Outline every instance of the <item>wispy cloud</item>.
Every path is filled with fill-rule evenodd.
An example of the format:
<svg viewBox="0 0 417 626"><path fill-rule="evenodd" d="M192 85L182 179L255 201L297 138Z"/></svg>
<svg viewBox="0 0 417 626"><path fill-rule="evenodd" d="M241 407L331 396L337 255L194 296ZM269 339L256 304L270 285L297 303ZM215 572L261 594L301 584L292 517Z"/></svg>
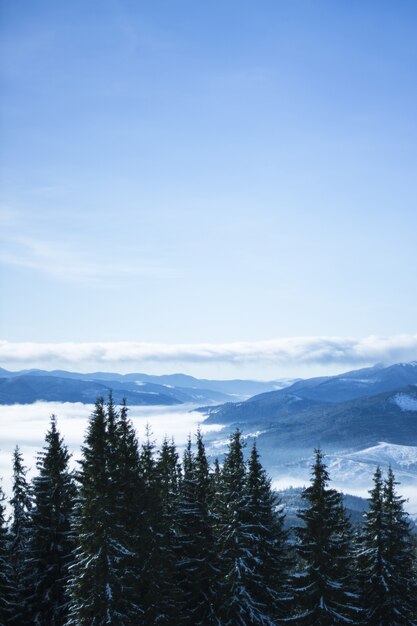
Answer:
<svg viewBox="0 0 417 626"><path fill-rule="evenodd" d="M386 337L371 336L360 339L337 337L297 337L251 342L180 344L148 343L144 342L44 343L16 342L0 341L0 361L10 363L14 362L31 364L45 362L77 363L90 362L99 364L114 363L169 362L221 362L225 363L266 362L308 364L328 364L367 365L377 362L392 363L417 359L417 334Z"/></svg>
<svg viewBox="0 0 417 626"><path fill-rule="evenodd" d="M157 264L146 261L140 261L136 258L128 262L123 262L96 258L84 250L65 241L51 241L43 239L12 235L3 238L0 253L0 263L29 269L60 279L73 282L95 282L106 281L125 277L146 275L151 276L166 275L171 272ZM109 282L104 282L105 286L110 287Z"/></svg>

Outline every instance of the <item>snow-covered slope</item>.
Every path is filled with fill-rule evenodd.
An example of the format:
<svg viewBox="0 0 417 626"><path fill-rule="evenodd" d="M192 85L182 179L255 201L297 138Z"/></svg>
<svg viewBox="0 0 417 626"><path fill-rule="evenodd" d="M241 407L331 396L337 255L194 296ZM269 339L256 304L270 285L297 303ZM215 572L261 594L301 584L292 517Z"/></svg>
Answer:
<svg viewBox="0 0 417 626"><path fill-rule="evenodd" d="M410 394L402 393L397 393L393 398L393 402L403 411L417 411L417 398Z"/></svg>
<svg viewBox="0 0 417 626"><path fill-rule="evenodd" d="M379 444L359 451L330 454L325 457L333 486L345 492L367 497L368 490L372 487L372 480L375 470L378 465L385 471L390 465L399 484L399 490L402 495L409 499L408 509L413 516L417 516L417 446L409 446L380 442ZM283 488L290 485L297 486L308 483L310 476L310 468L313 457L303 459L298 462L269 468L275 488Z"/></svg>
<svg viewBox="0 0 417 626"><path fill-rule="evenodd" d="M382 442L377 445L351 454L345 454L341 458L350 458L352 461L357 462L386 465L391 464L392 468L403 471L409 471L417 473L417 446L396 445L391 443Z"/></svg>

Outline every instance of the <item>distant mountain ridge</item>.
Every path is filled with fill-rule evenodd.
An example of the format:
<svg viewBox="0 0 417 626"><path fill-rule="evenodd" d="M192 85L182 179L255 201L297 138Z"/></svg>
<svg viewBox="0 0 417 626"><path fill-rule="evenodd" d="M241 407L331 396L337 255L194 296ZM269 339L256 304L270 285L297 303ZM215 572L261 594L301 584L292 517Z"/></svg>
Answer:
<svg viewBox="0 0 417 626"><path fill-rule="evenodd" d="M409 363L401 363L387 367L376 365L374 367L351 371L335 376L323 378L315 378L295 382L290 388L291 392L306 398L328 402L339 402L369 395L374 395L409 385L417 384L417 360Z"/></svg>
<svg viewBox="0 0 417 626"><path fill-rule="evenodd" d="M220 403L249 397L257 393L284 387L287 381L275 381L267 382L246 380L214 381L199 379L182 374L155 376L139 373L124 374L99 372L85 374L61 370L47 371L36 369L13 372L0 368L0 404L32 403L39 400L52 401L94 403L99 395L107 396L112 389L115 401L120 402L124 397L130 405L160 405Z"/></svg>
<svg viewBox="0 0 417 626"><path fill-rule="evenodd" d="M230 423L238 419L248 420L260 417L273 418L288 412L292 414L303 408L308 408L320 405L337 404L369 396L373 396L411 385L417 385L417 362L403 363L386 367L379 365L369 368L351 371L331 377L323 377L301 380L280 390L263 393L252 397L244 402L223 405L218 407L208 408L209 421L213 422L219 419L218 423ZM200 410L203 412L207 409L203 406Z"/></svg>
<svg viewBox="0 0 417 626"><path fill-rule="evenodd" d="M268 465L274 464L279 455L287 460L320 446L327 452L345 449L357 450L364 447L376 445L380 441L402 445L417 445L417 362L403 363L386 368L379 366L346 373L333 377L311 379L298 382L282 390L261 394L243 402L198 409L208 416L204 423L225 425L222 435L238 426L245 432L255 432L264 456Z"/></svg>
<svg viewBox="0 0 417 626"><path fill-rule="evenodd" d="M137 386L137 391L126 388L115 388L115 385L106 385L96 381L88 381L48 376L34 376L25 375L17 377L0 378L0 404L29 404L38 401L79 402L89 404L94 403L99 396L107 397L110 391L112 391L115 402L120 403L124 397L130 405L153 405L157 404L168 405L182 404L180 400L167 394L153 391L145 391Z"/></svg>

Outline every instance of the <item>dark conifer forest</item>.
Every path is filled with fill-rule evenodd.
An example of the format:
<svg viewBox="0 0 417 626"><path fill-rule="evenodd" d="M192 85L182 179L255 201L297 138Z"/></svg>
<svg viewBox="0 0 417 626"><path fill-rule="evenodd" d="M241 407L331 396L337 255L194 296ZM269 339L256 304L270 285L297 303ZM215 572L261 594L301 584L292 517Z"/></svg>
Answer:
<svg viewBox="0 0 417 626"><path fill-rule="evenodd" d="M232 434L225 458L209 463L201 431L189 440L181 459L173 441L166 438L158 450L150 433L139 443L125 404L117 408L110 396L107 402L98 398L88 426L77 470L70 470L70 456L53 415L37 463L37 475L29 482L23 457L17 447L13 457L13 484L9 520L2 492L0 506L0 626L138 626L142 625L231 626L332 626L348 624L375 626L410 626L417 621L416 557L414 536L391 469L384 475L377 467L363 523L353 527L344 508L342 494L329 486L330 479L322 451L316 449L309 486L303 490L304 507L299 511L300 527L287 530L282 506L261 463L256 443L244 453L245 441L239 429Z"/></svg>

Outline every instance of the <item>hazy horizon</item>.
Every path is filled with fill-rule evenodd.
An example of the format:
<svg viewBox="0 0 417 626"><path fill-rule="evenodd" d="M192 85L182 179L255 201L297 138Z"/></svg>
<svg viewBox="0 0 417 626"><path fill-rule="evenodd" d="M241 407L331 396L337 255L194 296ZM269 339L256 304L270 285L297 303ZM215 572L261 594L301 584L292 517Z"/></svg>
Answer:
<svg viewBox="0 0 417 626"><path fill-rule="evenodd" d="M104 373L120 375L129 374L142 374L156 376L187 375L198 379L217 380L232 380L231 376L208 377L198 376L196 371L191 367L186 367L186 371L179 370L171 368L158 368L155 372L152 367L146 367L141 370L126 366L115 369L102 363L98 369L92 369L85 366L81 362L79 370L71 367L35 367L19 368L15 365L12 367L5 367L0 362L0 367L10 372L15 373L23 371L41 370L47 372L63 371L64 372L85 374ZM267 382L291 380L301 378L305 379L323 376L336 376L346 372L359 370L370 367L387 367L397 363L383 363L379 362L369 366L361 366L349 368L340 366L338 367L326 365L320 370L314 374L311 373L311 368L299 366L294 371L303 372L307 375L301 376L281 376L260 378L255 376L250 376L250 366L247 367L248 376L242 379L263 382Z"/></svg>

